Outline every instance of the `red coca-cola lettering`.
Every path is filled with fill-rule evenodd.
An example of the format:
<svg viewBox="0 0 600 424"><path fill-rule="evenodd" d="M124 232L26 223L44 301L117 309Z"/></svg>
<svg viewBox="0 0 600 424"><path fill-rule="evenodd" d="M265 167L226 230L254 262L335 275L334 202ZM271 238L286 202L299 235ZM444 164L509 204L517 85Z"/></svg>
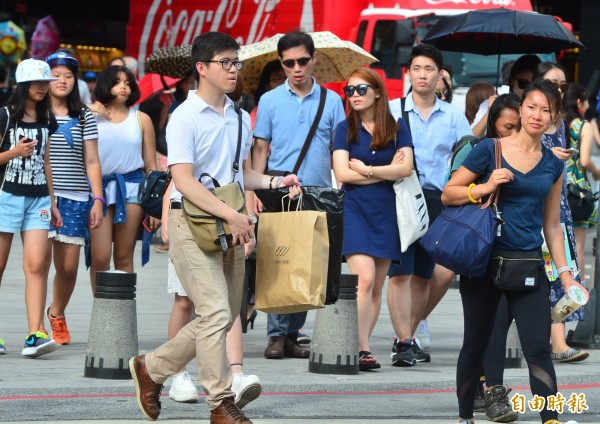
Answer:
<svg viewBox="0 0 600 424"><path fill-rule="evenodd" d="M162 47L185 44L191 44L195 36L208 31L218 31L230 34L240 45L253 43L279 32L283 32L300 26L301 8L297 0L215 0L199 3L195 1L153 0L144 5L137 1L131 4L131 15L127 50L132 56L137 57L142 75L144 60L154 51ZM286 17L278 28L273 15L284 8ZM312 5L313 0L304 0Z"/></svg>

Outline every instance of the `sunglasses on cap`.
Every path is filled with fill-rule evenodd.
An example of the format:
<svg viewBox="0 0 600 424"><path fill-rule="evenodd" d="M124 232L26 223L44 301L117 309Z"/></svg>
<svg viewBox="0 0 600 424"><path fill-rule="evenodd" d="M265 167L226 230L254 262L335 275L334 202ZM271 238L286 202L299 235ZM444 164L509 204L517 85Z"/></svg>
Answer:
<svg viewBox="0 0 600 424"><path fill-rule="evenodd" d="M346 86L344 89L344 92L347 97L349 97L353 96L355 91L357 92L359 96L364 96L367 92L369 87L373 89L375 89L375 87L369 84L360 84L355 86L353 85Z"/></svg>
<svg viewBox="0 0 600 424"><path fill-rule="evenodd" d="M286 59L281 61L282 65L287 68L294 68L294 67L296 63L301 67L305 67L309 62L312 58L313 57L300 57L302 58L294 59Z"/></svg>
<svg viewBox="0 0 600 424"><path fill-rule="evenodd" d="M452 90L450 89L446 89L442 90L436 90L435 93L436 97L439 99L447 102L450 103L452 99Z"/></svg>

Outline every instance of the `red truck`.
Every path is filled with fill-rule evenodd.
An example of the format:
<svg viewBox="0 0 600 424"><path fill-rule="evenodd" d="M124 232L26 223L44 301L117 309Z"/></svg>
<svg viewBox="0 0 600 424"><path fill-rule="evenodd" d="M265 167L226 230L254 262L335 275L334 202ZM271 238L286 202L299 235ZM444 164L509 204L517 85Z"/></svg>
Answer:
<svg viewBox="0 0 600 424"><path fill-rule="evenodd" d="M144 73L143 66L145 58L158 48L175 45L191 43L196 35L210 31L218 31L230 34L242 45L256 42L273 35L295 29L301 29L308 32L325 30L333 32L341 38L353 41L378 58L380 62L373 65L384 71L390 98L400 97L404 92L404 66L411 48L442 15L462 13L468 10L503 7L519 10L533 10L530 0L176 0L130 0L130 19L127 31L127 53L138 60L140 76ZM446 61L453 65L455 81L460 85L466 86L477 79L488 79L493 82L496 70L496 57L489 57L457 53L445 54Z"/></svg>

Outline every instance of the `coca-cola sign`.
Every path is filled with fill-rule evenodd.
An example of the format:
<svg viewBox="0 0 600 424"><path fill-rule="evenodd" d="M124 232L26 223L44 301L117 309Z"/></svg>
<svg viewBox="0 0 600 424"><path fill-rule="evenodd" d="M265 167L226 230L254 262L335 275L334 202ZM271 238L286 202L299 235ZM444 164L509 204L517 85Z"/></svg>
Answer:
<svg viewBox="0 0 600 424"><path fill-rule="evenodd" d="M517 3L524 3L517 0L424 0L427 5L435 6L446 5L450 4L455 5L462 6L461 9L465 6L471 6L474 8L479 8L479 6L496 7L503 7L516 8L520 5Z"/></svg>
<svg viewBox="0 0 600 424"><path fill-rule="evenodd" d="M192 43L195 36L210 31L218 31L227 33L236 39L240 45L254 43L277 33L303 27L302 20L306 20L306 12L311 11L309 21L312 22L312 0L209 0L200 2L193 0L158 0L132 1L130 7L130 20L127 49L127 53L137 58L140 65L140 75L143 75L143 62L153 52L162 47ZM285 9L285 13L279 12Z"/></svg>

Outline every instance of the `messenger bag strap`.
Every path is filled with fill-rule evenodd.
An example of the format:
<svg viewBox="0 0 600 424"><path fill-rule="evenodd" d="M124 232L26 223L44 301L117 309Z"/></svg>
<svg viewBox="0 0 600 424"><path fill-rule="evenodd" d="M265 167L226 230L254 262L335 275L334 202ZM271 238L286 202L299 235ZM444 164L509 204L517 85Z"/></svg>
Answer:
<svg viewBox="0 0 600 424"><path fill-rule="evenodd" d="M401 109L402 119L404 120L411 135L412 136L410 125L409 117L408 113L405 109L406 97L403 97L400 99L401 103ZM414 147L413 148L413 165L414 169L418 177L419 173L417 166L416 157L414 153ZM414 146L414 142L413 141L413 146Z"/></svg>
<svg viewBox="0 0 600 424"><path fill-rule="evenodd" d="M236 176L239 171L239 160L241 151L242 133L242 112L238 105L234 103L234 109L238 116L238 132L237 145L235 157L232 167L232 182L234 182Z"/></svg>
<svg viewBox="0 0 600 424"><path fill-rule="evenodd" d="M318 110L309 132L303 146L299 156L295 165L292 171L293 174L297 175L300 167L306 155L312 140L315 134L323 113L327 94L327 89L320 85L320 100Z"/></svg>

